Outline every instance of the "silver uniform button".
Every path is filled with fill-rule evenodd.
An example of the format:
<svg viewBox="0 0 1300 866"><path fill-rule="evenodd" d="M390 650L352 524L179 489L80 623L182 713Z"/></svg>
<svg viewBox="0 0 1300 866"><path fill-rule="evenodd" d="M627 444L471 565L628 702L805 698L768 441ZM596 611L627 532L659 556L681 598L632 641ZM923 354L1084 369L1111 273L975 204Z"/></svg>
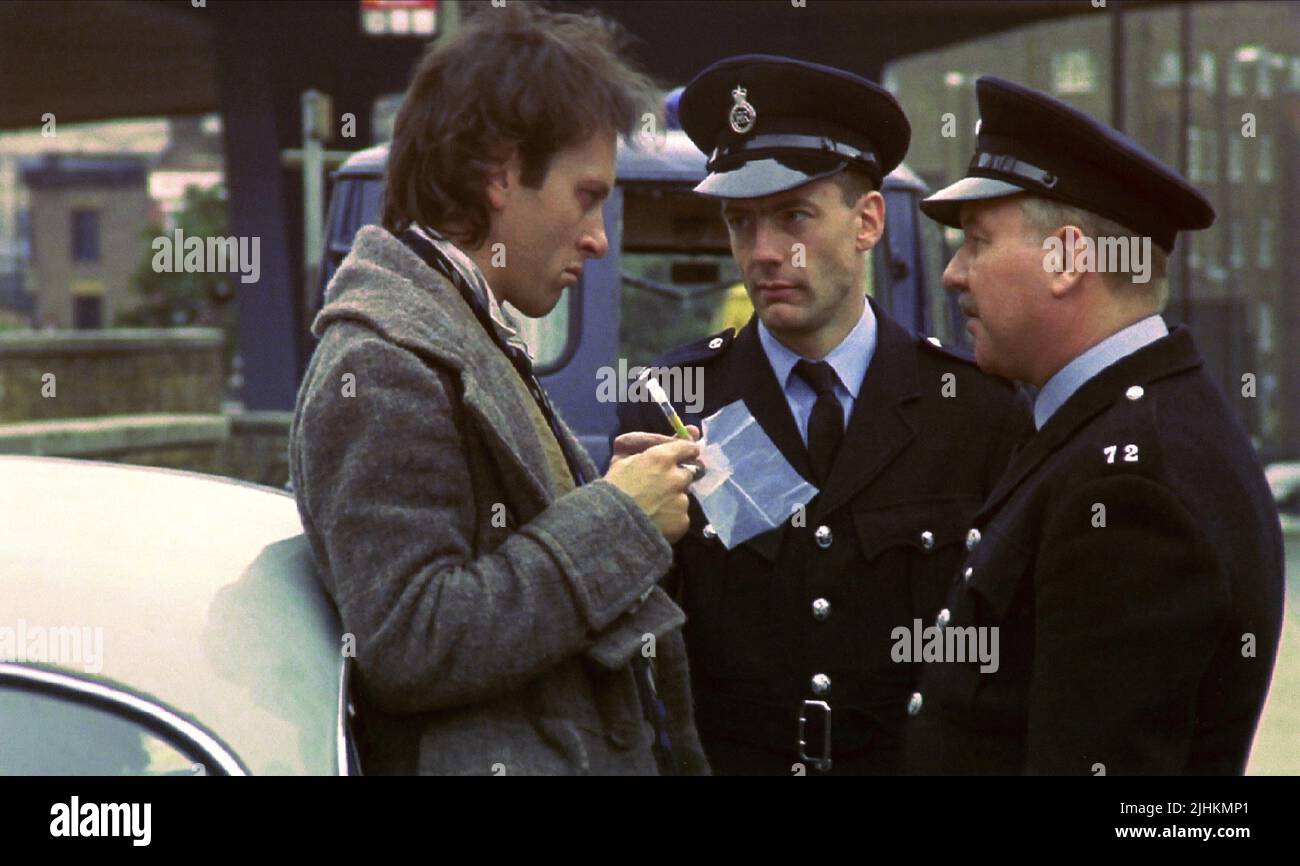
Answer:
<svg viewBox="0 0 1300 866"><path fill-rule="evenodd" d="M717 349L722 346L724 342L723 338L719 337L716 337L709 341L708 346L711 349Z"/></svg>
<svg viewBox="0 0 1300 866"><path fill-rule="evenodd" d="M926 338L928 342L937 347L941 347L941 342L939 338L932 336Z"/></svg>
<svg viewBox="0 0 1300 866"><path fill-rule="evenodd" d="M829 527L822 525L815 530L814 537L818 546L823 549L829 548L832 544L833 540L832 532Z"/></svg>
<svg viewBox="0 0 1300 866"><path fill-rule="evenodd" d="M702 528L702 534L705 539L710 540L717 538L717 533L712 524L708 523Z"/></svg>
<svg viewBox="0 0 1300 866"><path fill-rule="evenodd" d="M934 549L935 543L934 534L929 530L925 530L920 534L920 539L923 550L930 551Z"/></svg>
<svg viewBox="0 0 1300 866"><path fill-rule="evenodd" d="M923 699L920 692L915 692L910 697L907 707L907 712L909 716L914 716L918 715L922 708L923 703Z"/></svg>
<svg viewBox="0 0 1300 866"><path fill-rule="evenodd" d="M944 607L939 613L936 619L936 626L941 629L945 628L948 624L950 620L950 610Z"/></svg>
<svg viewBox="0 0 1300 866"><path fill-rule="evenodd" d="M979 530L975 528L969 530L966 539L966 547L968 551L973 551L977 548L981 541L982 536Z"/></svg>
<svg viewBox="0 0 1300 866"><path fill-rule="evenodd" d="M963 577L964 581L968 582L972 579L973 575L973 567L967 567L963 573Z"/></svg>
<svg viewBox="0 0 1300 866"><path fill-rule="evenodd" d="M1131 401L1136 401L1142 398L1145 392L1143 387L1135 385L1127 389L1125 396Z"/></svg>
<svg viewBox="0 0 1300 866"><path fill-rule="evenodd" d="M824 621L829 618L831 611L831 603L825 598L817 598L812 603L812 613L815 620Z"/></svg>
<svg viewBox="0 0 1300 866"><path fill-rule="evenodd" d="M812 691L818 695L824 695L830 692L831 686L831 681L830 677L824 674L818 673L813 676L811 682Z"/></svg>

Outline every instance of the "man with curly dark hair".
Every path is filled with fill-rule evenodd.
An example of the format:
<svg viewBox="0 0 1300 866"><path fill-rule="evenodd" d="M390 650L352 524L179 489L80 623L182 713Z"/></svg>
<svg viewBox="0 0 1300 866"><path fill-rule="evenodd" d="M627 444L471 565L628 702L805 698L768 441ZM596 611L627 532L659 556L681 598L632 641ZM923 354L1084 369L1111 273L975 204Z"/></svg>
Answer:
<svg viewBox="0 0 1300 866"><path fill-rule="evenodd" d="M423 57L399 112L388 162L383 227L363 227L334 279L312 330L321 340L299 394L291 440L291 470L304 526L347 631L355 637L363 767L370 773L476 774L607 774L708 773L692 718L680 610L656 585L688 523L686 491L698 445L677 440L636 453L620 445L604 478L546 398L503 304L542 317L580 280L583 262L608 251L601 205L614 185L616 142L655 108L652 82L621 58L618 32L601 19L512 4L483 9L464 29Z"/></svg>

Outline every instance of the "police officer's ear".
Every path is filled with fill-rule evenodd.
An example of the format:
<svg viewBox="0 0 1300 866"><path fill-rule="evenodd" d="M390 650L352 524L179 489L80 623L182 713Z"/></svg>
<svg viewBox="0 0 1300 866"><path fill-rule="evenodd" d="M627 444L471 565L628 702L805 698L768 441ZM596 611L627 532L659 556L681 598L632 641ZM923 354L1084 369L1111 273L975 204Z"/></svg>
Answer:
<svg viewBox="0 0 1300 866"><path fill-rule="evenodd" d="M885 223L885 201L880 191L870 190L859 197L854 206L856 234L855 239L856 247L861 253L873 248L883 234Z"/></svg>
<svg viewBox="0 0 1300 866"><path fill-rule="evenodd" d="M520 184L520 176L522 168L521 158L517 147L503 145L493 155L492 166L488 171L485 178L486 184L485 192L487 201L492 210L499 211L504 209L514 191Z"/></svg>
<svg viewBox="0 0 1300 866"><path fill-rule="evenodd" d="M1043 242L1044 259L1043 264L1048 280L1048 286L1053 298L1064 298L1081 287L1087 272L1087 264L1091 259L1091 254L1087 252L1089 240L1080 227L1075 225L1062 225L1052 234L1047 236Z"/></svg>

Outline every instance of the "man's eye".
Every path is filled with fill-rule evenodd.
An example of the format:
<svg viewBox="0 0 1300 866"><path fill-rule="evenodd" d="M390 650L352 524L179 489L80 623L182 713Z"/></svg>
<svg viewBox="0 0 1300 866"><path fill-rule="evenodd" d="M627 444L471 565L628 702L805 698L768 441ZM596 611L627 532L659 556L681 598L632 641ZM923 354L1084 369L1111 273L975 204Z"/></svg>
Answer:
<svg viewBox="0 0 1300 866"><path fill-rule="evenodd" d="M786 220L792 222L799 222L805 220L811 216L810 212L799 210L795 210L786 212Z"/></svg>
<svg viewBox="0 0 1300 866"><path fill-rule="evenodd" d="M743 215L734 215L726 217L726 224L733 230L742 230L748 223L748 217Z"/></svg>

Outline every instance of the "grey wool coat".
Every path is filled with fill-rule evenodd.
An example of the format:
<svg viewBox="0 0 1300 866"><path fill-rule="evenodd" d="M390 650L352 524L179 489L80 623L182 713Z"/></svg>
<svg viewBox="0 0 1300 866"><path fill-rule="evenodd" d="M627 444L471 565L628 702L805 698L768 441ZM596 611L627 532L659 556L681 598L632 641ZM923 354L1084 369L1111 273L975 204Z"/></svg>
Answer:
<svg viewBox="0 0 1300 866"><path fill-rule="evenodd" d="M655 583L671 565L671 548L636 502L602 479L576 489L554 437L514 366L491 341L455 287L384 229L363 227L333 281L312 330L320 339L298 395L290 443L290 469L303 526L347 632L355 636L358 718L363 772L386 774L654 774L653 730L645 720L631 666L634 657L653 644L659 693L664 703L679 774L707 774L708 766L694 728L680 610ZM575 439L572 443L594 478L596 471Z"/></svg>

